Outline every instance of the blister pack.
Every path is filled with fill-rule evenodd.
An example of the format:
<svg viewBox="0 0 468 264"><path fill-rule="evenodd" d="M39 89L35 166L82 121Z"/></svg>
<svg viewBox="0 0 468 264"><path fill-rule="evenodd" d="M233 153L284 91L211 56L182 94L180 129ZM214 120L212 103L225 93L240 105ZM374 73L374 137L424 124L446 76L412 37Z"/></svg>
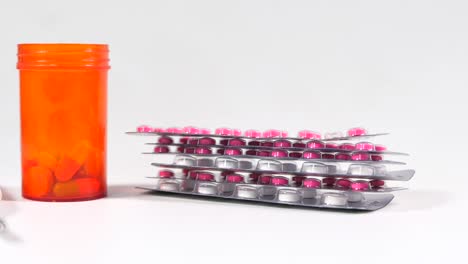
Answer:
<svg viewBox="0 0 468 264"><path fill-rule="evenodd" d="M155 180L154 187L144 189L154 191L213 197L227 199L245 200L268 203L285 204L295 206L373 211L386 206L394 197L391 192L406 189L399 187L388 187L386 181L408 181L414 176L415 170L396 168L407 164L399 161L387 160L387 156L400 156L409 154L399 152L389 151L385 146L372 143L368 139L388 133L369 134L364 128L352 128L345 133L335 132L322 134L311 130L300 131L297 137L289 137L286 131L271 129L263 132L256 130L248 130L243 133L239 129L219 128L212 135L210 130L190 126L182 128L155 128L148 126L139 126L135 132L126 132L130 134L157 136L156 141L146 143L154 146L152 151L144 154L173 156L172 162L155 162L151 164L160 169L157 176L146 177Z"/></svg>

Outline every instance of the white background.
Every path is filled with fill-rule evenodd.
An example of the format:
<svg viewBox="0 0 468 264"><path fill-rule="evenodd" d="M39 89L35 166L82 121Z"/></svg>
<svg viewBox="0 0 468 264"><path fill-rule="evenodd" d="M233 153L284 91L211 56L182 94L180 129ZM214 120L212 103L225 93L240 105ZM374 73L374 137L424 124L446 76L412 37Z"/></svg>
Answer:
<svg viewBox="0 0 468 264"><path fill-rule="evenodd" d="M144 260L154 262L253 263L346 262L375 263L411 262L438 263L445 261L464 262L467 239L466 161L468 62L468 1L205 1L150 0L114 1L17 0L0 2L0 118L1 122L0 179L7 201L0 202L0 215L8 225L8 233L0 236L0 263L136 263ZM142 157L144 139L123 134L141 123L163 126L195 125L204 127L283 128L293 132L306 128L325 131L340 130L362 125L375 132L389 131L391 136L375 139L393 149L413 154L407 161L417 172L407 191L395 193L396 197L388 207L372 213L350 213L282 208L145 195L132 187L145 182L144 176L153 175L155 170L146 164L155 157ZM16 45L24 42L85 42L110 44L112 64L109 87L109 139L108 168L109 198L84 203L43 203L22 200L20 196L19 110Z"/></svg>

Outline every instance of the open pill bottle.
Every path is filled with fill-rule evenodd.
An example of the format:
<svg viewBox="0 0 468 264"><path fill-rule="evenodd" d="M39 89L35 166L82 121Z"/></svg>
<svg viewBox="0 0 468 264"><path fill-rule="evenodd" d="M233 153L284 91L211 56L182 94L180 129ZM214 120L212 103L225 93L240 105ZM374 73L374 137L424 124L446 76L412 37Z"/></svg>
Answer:
<svg viewBox="0 0 468 264"><path fill-rule="evenodd" d="M43 201L78 201L96 199L106 196L106 134L107 112L107 72L109 68L108 46L104 44L18 44L18 67L20 74L21 142L22 170L22 193L25 198Z"/></svg>

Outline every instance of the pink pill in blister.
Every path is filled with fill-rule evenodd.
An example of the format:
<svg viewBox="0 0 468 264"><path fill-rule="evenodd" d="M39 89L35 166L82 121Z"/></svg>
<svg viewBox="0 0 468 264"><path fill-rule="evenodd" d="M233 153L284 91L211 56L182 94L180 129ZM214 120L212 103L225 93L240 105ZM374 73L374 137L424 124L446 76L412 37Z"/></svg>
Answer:
<svg viewBox="0 0 468 264"><path fill-rule="evenodd" d="M271 180L271 184L277 186L283 186L288 185L289 182L287 178L283 177L273 177Z"/></svg>
<svg viewBox="0 0 468 264"><path fill-rule="evenodd" d="M312 178L308 178L303 180L303 187L308 188L319 188L321 187L321 183L320 180Z"/></svg>
<svg viewBox="0 0 468 264"><path fill-rule="evenodd" d="M351 160L351 155L343 153L338 153L335 155L335 159L338 160Z"/></svg>
<svg viewBox="0 0 468 264"><path fill-rule="evenodd" d="M252 182L257 183L259 178L260 174L256 173L251 173L249 176L249 180Z"/></svg>
<svg viewBox="0 0 468 264"><path fill-rule="evenodd" d="M189 139L188 142L189 145L198 145L198 139L194 138L195 139Z"/></svg>
<svg viewBox="0 0 468 264"><path fill-rule="evenodd" d="M228 141L228 145L231 146L244 146L246 145L246 141L238 138L233 138L235 139L231 139Z"/></svg>
<svg viewBox="0 0 468 264"><path fill-rule="evenodd" d="M375 145L375 151L386 151L387 150L386 146L382 145Z"/></svg>
<svg viewBox="0 0 468 264"><path fill-rule="evenodd" d="M160 137L158 140L159 143L162 144L171 144L173 143L173 139L169 137Z"/></svg>
<svg viewBox="0 0 468 264"><path fill-rule="evenodd" d="M179 142L182 144L188 144L189 138L185 137L181 138L180 137Z"/></svg>
<svg viewBox="0 0 468 264"><path fill-rule="evenodd" d="M306 147L307 145L307 149L308 148L318 149L325 148L325 143L321 141L317 140L310 140L312 141L308 141Z"/></svg>
<svg viewBox="0 0 468 264"><path fill-rule="evenodd" d="M184 153L191 154L195 153L195 148L185 148Z"/></svg>
<svg viewBox="0 0 468 264"><path fill-rule="evenodd" d="M157 153L167 153L169 152L169 148L165 146L158 146L154 148L154 152Z"/></svg>
<svg viewBox="0 0 468 264"><path fill-rule="evenodd" d="M199 139L198 142L199 145L214 145L216 144L216 140L212 138L208 137L203 137Z"/></svg>
<svg viewBox="0 0 468 264"><path fill-rule="evenodd" d="M232 183L238 183L243 182L244 178L240 175L236 174L231 174L226 176L226 181Z"/></svg>
<svg viewBox="0 0 468 264"><path fill-rule="evenodd" d="M367 134L367 131L363 128L358 127L356 128L352 128L347 131L348 136L352 137L355 136L361 136Z"/></svg>
<svg viewBox="0 0 468 264"><path fill-rule="evenodd" d="M287 137L288 133L285 131L278 130L274 129L270 129L263 132L263 137L268 138L286 137Z"/></svg>
<svg viewBox="0 0 468 264"><path fill-rule="evenodd" d="M159 133L163 133L167 132L167 130L163 128L154 128L153 127L152 132Z"/></svg>
<svg viewBox="0 0 468 264"><path fill-rule="evenodd" d="M182 153L186 152L185 151L185 148L183 147L177 147L177 152Z"/></svg>
<svg viewBox="0 0 468 264"><path fill-rule="evenodd" d="M306 146L307 145L303 142L296 142L291 146L298 148L305 148Z"/></svg>
<svg viewBox="0 0 468 264"><path fill-rule="evenodd" d="M362 191L370 189L369 188L369 182L360 180L358 181L356 181L352 182L350 186L352 190L358 191Z"/></svg>
<svg viewBox="0 0 468 264"><path fill-rule="evenodd" d="M340 145L339 144L339 149L346 150L350 151L355 150L355 145L350 143L344 143Z"/></svg>
<svg viewBox="0 0 468 264"><path fill-rule="evenodd" d="M302 186L303 181L307 178L304 176L294 176L293 178L292 176L292 181L294 182L296 186Z"/></svg>
<svg viewBox="0 0 468 264"><path fill-rule="evenodd" d="M218 149L217 152L217 154L221 155L225 155L224 154L225 149Z"/></svg>
<svg viewBox="0 0 468 264"><path fill-rule="evenodd" d="M273 157L277 157L279 158L288 157L288 152L283 150L272 150L270 156Z"/></svg>
<svg viewBox="0 0 468 264"><path fill-rule="evenodd" d="M268 147L273 147L274 145L274 143L270 141L265 141L260 143L262 147L263 146Z"/></svg>
<svg viewBox="0 0 468 264"><path fill-rule="evenodd" d="M303 158L308 159L319 159L321 158L321 154L320 152L310 151L305 151L303 154Z"/></svg>
<svg viewBox="0 0 468 264"><path fill-rule="evenodd" d="M213 181L214 179L214 175L210 173L204 172L199 172L197 176L197 179L201 181Z"/></svg>
<svg viewBox="0 0 468 264"><path fill-rule="evenodd" d="M183 133L190 134L200 134L200 130L198 128L191 126L187 126L182 129L183 131Z"/></svg>
<svg viewBox="0 0 468 264"><path fill-rule="evenodd" d="M350 187L352 183L350 180L346 179L338 179L335 184L337 187L345 189L351 188Z"/></svg>
<svg viewBox="0 0 468 264"><path fill-rule="evenodd" d="M338 144L334 143L326 143L325 146L325 148L332 149L337 149L339 148Z"/></svg>
<svg viewBox="0 0 468 264"><path fill-rule="evenodd" d="M379 161L383 160L383 157L380 155L371 155L371 160L374 161Z"/></svg>
<svg viewBox="0 0 468 264"><path fill-rule="evenodd" d="M335 155L330 153L323 153L321 158L324 159L335 159Z"/></svg>
<svg viewBox="0 0 468 264"><path fill-rule="evenodd" d="M201 128L199 129L200 133L200 134L207 135L211 134L211 130L206 128Z"/></svg>
<svg viewBox="0 0 468 264"><path fill-rule="evenodd" d="M261 132L257 130L252 130L252 129L250 130L246 130L244 133L245 136L251 138L259 138L263 135L262 134Z"/></svg>
<svg viewBox="0 0 468 264"><path fill-rule="evenodd" d="M251 141L247 144L250 146L260 146L261 144L261 142L257 141Z"/></svg>
<svg viewBox="0 0 468 264"><path fill-rule="evenodd" d="M229 136L233 135L233 130L229 128L218 128L215 130L215 134L220 135L224 135Z"/></svg>
<svg viewBox="0 0 468 264"><path fill-rule="evenodd" d="M276 147L284 147L286 148L291 147L291 142L287 140L277 140L273 142L273 146Z"/></svg>
<svg viewBox="0 0 468 264"><path fill-rule="evenodd" d="M266 151L260 150L261 151L257 151L257 156L265 157L269 157L271 153L270 151Z"/></svg>
<svg viewBox="0 0 468 264"><path fill-rule="evenodd" d="M183 175L188 176L190 171L189 169L182 169L182 171Z"/></svg>
<svg viewBox="0 0 468 264"><path fill-rule="evenodd" d="M228 148L224 150L224 155L235 156L242 155L242 150L237 148Z"/></svg>
<svg viewBox="0 0 468 264"><path fill-rule="evenodd" d="M239 129L233 129L233 135L236 136L241 136L242 135L242 131Z"/></svg>
<svg viewBox="0 0 468 264"><path fill-rule="evenodd" d="M137 127L137 132L144 133L153 132L153 128L149 126L145 125L142 125Z"/></svg>
<svg viewBox="0 0 468 264"><path fill-rule="evenodd" d="M302 153L300 152L290 152L289 155L289 157L294 158L302 158Z"/></svg>
<svg viewBox="0 0 468 264"><path fill-rule="evenodd" d="M256 156L257 156L257 151L255 150L247 150L245 153L245 155Z"/></svg>
<svg viewBox="0 0 468 264"><path fill-rule="evenodd" d="M361 153L357 152L359 153L353 153L351 156L351 160L364 161L370 160L370 155L366 153Z"/></svg>
<svg viewBox="0 0 468 264"><path fill-rule="evenodd" d="M376 188L381 187L385 185L385 182L382 180L372 180L368 183L372 186L370 187Z"/></svg>
<svg viewBox="0 0 468 264"><path fill-rule="evenodd" d="M272 176L263 175L259 177L259 183L262 184L270 184L271 182Z"/></svg>
<svg viewBox="0 0 468 264"><path fill-rule="evenodd" d="M179 134L183 133L183 129L175 127L172 127L167 129L167 133L178 134Z"/></svg>
<svg viewBox="0 0 468 264"><path fill-rule="evenodd" d="M320 133L314 131L306 130L301 130L303 131L299 131L298 135L300 138L309 139L321 139L322 137Z"/></svg>
<svg viewBox="0 0 468 264"><path fill-rule="evenodd" d="M188 177L192 179L196 179L198 177L199 171L188 171Z"/></svg>
<svg viewBox="0 0 468 264"><path fill-rule="evenodd" d="M328 177L323 179L322 178L322 183L327 186L333 186L335 184L336 180L336 179L332 177Z"/></svg>
<svg viewBox="0 0 468 264"><path fill-rule="evenodd" d="M223 145L227 146L229 141L229 139L221 139L220 141L220 145Z"/></svg>
<svg viewBox="0 0 468 264"><path fill-rule="evenodd" d="M205 155L212 154L212 150L209 148L203 147L199 147L195 149L195 153L197 154L201 154Z"/></svg>
<svg viewBox="0 0 468 264"><path fill-rule="evenodd" d="M160 170L158 174L160 178L170 178L174 176L174 172L169 170Z"/></svg>
<svg viewBox="0 0 468 264"><path fill-rule="evenodd" d="M360 143L356 143L355 148L357 150L369 151L373 151L374 149L374 145L372 143L368 142L358 142Z"/></svg>

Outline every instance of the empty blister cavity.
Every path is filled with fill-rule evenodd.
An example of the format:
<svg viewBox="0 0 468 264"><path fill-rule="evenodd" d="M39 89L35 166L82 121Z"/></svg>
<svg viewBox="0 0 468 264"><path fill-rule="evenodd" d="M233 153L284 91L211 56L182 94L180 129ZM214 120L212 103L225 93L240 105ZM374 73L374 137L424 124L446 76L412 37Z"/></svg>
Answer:
<svg viewBox="0 0 468 264"><path fill-rule="evenodd" d="M215 163L216 167L220 168L229 169L234 169L238 168L238 163L240 163L236 160L231 158L227 158L222 157L215 159Z"/></svg>
<svg viewBox="0 0 468 264"><path fill-rule="evenodd" d="M201 158L197 160L197 166L204 167L212 167L214 165L214 161L212 159L206 158Z"/></svg>
<svg viewBox="0 0 468 264"><path fill-rule="evenodd" d="M305 199L315 199L317 196L317 190L314 188L308 188L300 190L302 191L302 197Z"/></svg>
<svg viewBox="0 0 468 264"><path fill-rule="evenodd" d="M346 194L348 202L360 202L364 200L364 195L360 192L347 192Z"/></svg>
<svg viewBox="0 0 468 264"><path fill-rule="evenodd" d="M348 174L351 175L370 176L375 175L375 167L371 165L365 164L350 164L348 168Z"/></svg>
<svg viewBox="0 0 468 264"><path fill-rule="evenodd" d="M277 171L281 171L282 167L282 165L280 162L273 160L260 160L257 165L257 169L260 170Z"/></svg>
<svg viewBox="0 0 468 264"><path fill-rule="evenodd" d="M159 184L159 190L164 191L178 191L179 189L179 183L178 183L174 181L164 181Z"/></svg>
<svg viewBox="0 0 468 264"><path fill-rule="evenodd" d="M236 194L237 197L249 199L255 199L258 197L258 193L256 188L251 186L238 185L237 187Z"/></svg>
<svg viewBox="0 0 468 264"><path fill-rule="evenodd" d="M326 205L337 206L343 206L347 205L348 200L346 195L342 193L323 193L322 196L322 200L321 198L322 203Z"/></svg>
<svg viewBox="0 0 468 264"><path fill-rule="evenodd" d="M322 163L316 162L304 162L301 169L301 172L306 173L314 173L323 174L328 173L328 166Z"/></svg>
<svg viewBox="0 0 468 264"><path fill-rule="evenodd" d="M339 138L343 137L343 136L342 132L337 131L339 132L329 132L325 133L324 137L326 138L324 139Z"/></svg>
<svg viewBox="0 0 468 264"><path fill-rule="evenodd" d="M195 166L196 164L196 159L190 156L184 155L177 155L174 160L174 164L178 165L187 166Z"/></svg>
<svg viewBox="0 0 468 264"><path fill-rule="evenodd" d="M243 161L239 161L239 165L238 165L240 169L252 169L253 167L253 165L251 161L245 160L241 160Z"/></svg>
<svg viewBox="0 0 468 264"><path fill-rule="evenodd" d="M197 192L201 194L210 195L216 195L218 192L218 188L216 184L203 183L199 183L197 187Z"/></svg>
<svg viewBox="0 0 468 264"><path fill-rule="evenodd" d="M282 166L282 171L287 172L296 172L297 170L297 165L293 163L283 163Z"/></svg>
<svg viewBox="0 0 468 264"><path fill-rule="evenodd" d="M298 202L302 199L301 198L300 192L296 191L297 190L284 189L280 189L278 192L278 200L284 202L289 202L293 203Z"/></svg>
<svg viewBox="0 0 468 264"><path fill-rule="evenodd" d="M260 196L273 196L275 195L277 191L275 187L269 186L262 186L260 189L259 194L260 192Z"/></svg>

